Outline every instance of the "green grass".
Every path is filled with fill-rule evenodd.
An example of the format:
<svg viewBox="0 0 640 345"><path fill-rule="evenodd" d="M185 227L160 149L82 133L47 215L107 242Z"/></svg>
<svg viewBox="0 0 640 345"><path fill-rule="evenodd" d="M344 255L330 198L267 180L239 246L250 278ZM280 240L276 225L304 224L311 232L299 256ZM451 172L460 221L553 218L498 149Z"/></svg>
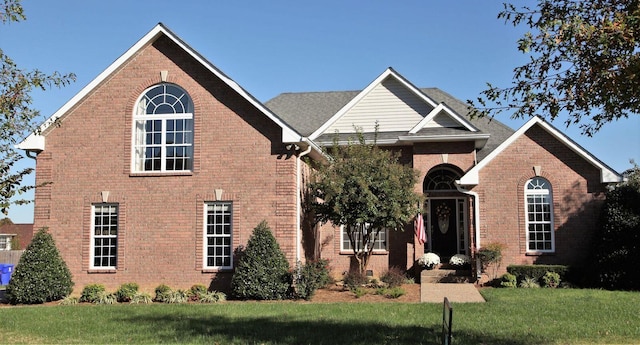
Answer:
<svg viewBox="0 0 640 345"><path fill-rule="evenodd" d="M52 343L182 343L205 344L439 344L442 315L441 304L369 303L317 304L302 302L229 302L220 304L202 305L198 304L172 305L167 304L98 306L94 305L60 306L33 306L0 308L0 342L13 344ZM488 303L476 304L454 304L453 328L454 344L567 344L640 343L640 293L589 290L551 289L487 289L482 291Z"/></svg>

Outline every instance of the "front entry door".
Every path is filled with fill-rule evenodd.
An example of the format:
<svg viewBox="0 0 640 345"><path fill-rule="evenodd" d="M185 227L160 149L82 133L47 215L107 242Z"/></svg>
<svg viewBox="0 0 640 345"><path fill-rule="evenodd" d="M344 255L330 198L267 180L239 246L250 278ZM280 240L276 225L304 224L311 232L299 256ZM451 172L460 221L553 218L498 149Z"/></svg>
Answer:
<svg viewBox="0 0 640 345"><path fill-rule="evenodd" d="M457 199L432 199L430 202L430 218L429 222L431 238L429 239L431 244L431 251L437 254L442 258L449 258L458 253L458 224Z"/></svg>

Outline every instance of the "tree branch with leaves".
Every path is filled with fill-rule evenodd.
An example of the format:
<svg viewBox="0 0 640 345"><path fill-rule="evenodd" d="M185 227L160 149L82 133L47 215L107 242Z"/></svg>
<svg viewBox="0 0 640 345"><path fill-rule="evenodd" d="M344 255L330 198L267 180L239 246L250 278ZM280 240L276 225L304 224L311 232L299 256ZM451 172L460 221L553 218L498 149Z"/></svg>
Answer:
<svg viewBox="0 0 640 345"><path fill-rule="evenodd" d="M419 210L420 196L413 191L418 177L413 168L399 163L399 153L379 148L374 141L371 145L366 142L362 133L358 131L355 138L350 139L346 145L339 145L337 134L332 146L325 150L330 160L325 164L316 164L313 176L314 180L309 186L315 199L312 206L319 222L324 223L329 222L337 227L343 226L348 237L361 274L365 272L376 241L381 231L403 230Z"/></svg>
<svg viewBox="0 0 640 345"><path fill-rule="evenodd" d="M23 184L24 178L32 172L33 168L18 168L17 163L25 157L14 147L18 142L30 133L37 132L39 123L42 119L38 110L32 108L33 99L30 94L34 89L46 90L52 87L63 87L75 80L75 75L71 73L63 75L57 72L47 74L39 70L26 71L19 68L15 62L0 49L0 61L1 65L0 74L0 212L8 214L8 208L13 204L23 204L31 201L23 198L13 199L36 187ZM18 22L26 19L19 0L4 0L0 5L0 20L4 25L8 22Z"/></svg>
<svg viewBox="0 0 640 345"><path fill-rule="evenodd" d="M474 101L469 100L468 104L472 107L472 116L494 116L505 111L513 111L511 118L523 118L538 116L555 120L560 114L566 115L565 125L579 125L584 135L591 136L609 122L640 113L640 15L639 0L539 0L536 8L520 7L507 3L497 17L515 26L524 25L530 30L518 41L518 50L529 55L529 62L514 69L513 83L507 87L497 87L488 82L488 88Z"/></svg>

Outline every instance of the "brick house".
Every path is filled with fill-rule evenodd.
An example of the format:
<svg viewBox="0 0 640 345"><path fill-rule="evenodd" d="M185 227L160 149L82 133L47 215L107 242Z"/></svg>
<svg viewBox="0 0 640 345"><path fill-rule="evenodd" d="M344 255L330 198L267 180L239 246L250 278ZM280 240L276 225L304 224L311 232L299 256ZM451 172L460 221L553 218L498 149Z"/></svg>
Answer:
<svg viewBox="0 0 640 345"><path fill-rule="evenodd" d="M427 196L424 210L429 240L423 244L417 242L410 224L405 232L389 232L377 242L370 268L377 274L392 265L409 269L423 252L434 251L445 257L458 253L471 254L484 243L499 241L507 245L505 263L576 263L583 259L607 183L618 182L622 177L543 120L534 118L516 132L495 120L469 120L465 104L438 89L419 89L390 67L361 91L281 94L264 105L161 24L157 25L44 123L41 134L28 136L18 147L36 156L36 183L53 182L35 190L34 228L49 227L78 287L97 282L113 288L125 282L136 282L149 289L161 283L183 288L199 283L225 288L233 270L233 251L246 243L257 223L266 219L290 263L318 257L331 259L335 274L349 269L351 251L340 229L327 226L316 227L304 217L303 190L310 170L303 157L315 160L323 159L321 147L330 143L336 130L347 136L357 125L370 135L376 120L381 125L377 143L402 151L402 161L420 171L420 182L415 189ZM444 209L448 210L446 223L435 214Z"/></svg>

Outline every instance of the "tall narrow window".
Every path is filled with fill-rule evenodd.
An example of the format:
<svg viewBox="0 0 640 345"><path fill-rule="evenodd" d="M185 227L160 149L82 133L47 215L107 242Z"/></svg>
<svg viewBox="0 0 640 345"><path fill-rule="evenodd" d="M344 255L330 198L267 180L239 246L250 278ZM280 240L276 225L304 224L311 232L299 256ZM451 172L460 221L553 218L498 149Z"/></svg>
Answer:
<svg viewBox="0 0 640 345"><path fill-rule="evenodd" d="M155 86L147 90L138 101L134 118L133 139L133 170L137 172L156 172L189 171L193 169L193 103L188 94L182 89L172 84L164 83Z"/></svg>
<svg viewBox="0 0 640 345"><path fill-rule="evenodd" d="M93 222L91 238L91 267L102 269L115 269L117 264L117 251L118 229L118 206L114 204L101 204L93 206Z"/></svg>
<svg viewBox="0 0 640 345"><path fill-rule="evenodd" d="M555 251L554 244L553 215L553 202L551 184L545 179L538 177L528 180L525 186L527 240L527 251L534 252L551 252Z"/></svg>
<svg viewBox="0 0 640 345"><path fill-rule="evenodd" d="M204 264L205 268L221 268L223 269L232 268L232 204L227 202L216 202L214 203L207 203L206 206L204 237Z"/></svg>

